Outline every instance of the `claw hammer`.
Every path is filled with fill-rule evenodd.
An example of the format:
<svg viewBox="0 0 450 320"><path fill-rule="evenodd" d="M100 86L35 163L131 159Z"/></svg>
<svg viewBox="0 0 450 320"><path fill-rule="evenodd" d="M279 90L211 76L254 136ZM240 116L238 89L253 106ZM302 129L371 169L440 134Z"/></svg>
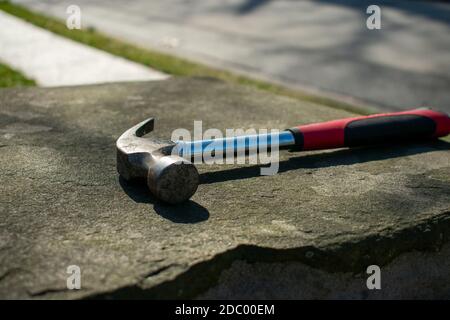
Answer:
<svg viewBox="0 0 450 320"><path fill-rule="evenodd" d="M120 175L127 180L145 178L151 192L159 199L167 203L174 204L188 200L196 192L199 182L199 175L197 169L191 161L193 157L200 155L214 142L214 153L223 153L241 150L257 152L261 149L266 150L276 147L280 149L307 150L315 150L348 147L357 147L397 142L426 140L445 136L450 133L450 119L447 114L429 109L416 109L407 111L369 115L297 126L277 133L226 138L210 140L170 142L164 142L143 138L144 135L152 131L154 126L154 119L150 118L134 126L121 135L116 144L117 150L117 169Z"/></svg>

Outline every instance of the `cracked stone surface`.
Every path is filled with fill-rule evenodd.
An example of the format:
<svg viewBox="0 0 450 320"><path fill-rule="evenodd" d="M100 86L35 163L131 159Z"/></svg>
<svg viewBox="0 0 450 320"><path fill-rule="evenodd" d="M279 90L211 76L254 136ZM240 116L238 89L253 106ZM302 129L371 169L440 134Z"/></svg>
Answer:
<svg viewBox="0 0 450 320"><path fill-rule="evenodd" d="M436 252L448 241L450 233L450 144L447 139L427 143L383 146L350 150L345 149L301 153L281 152L279 175L259 176L260 168L253 165L200 166L201 184L191 202L176 206L167 206L155 200L144 185L127 183L118 178L115 166L115 141L124 130L150 116L157 117L155 136L167 139L175 128L193 129L193 120L203 120L203 128L286 128L294 125L351 116L346 112L209 79L174 78L166 81L114 84L46 89L41 88L5 89L0 91L0 298L170 298L215 297L214 288L223 274L237 263L301 264L319 272L352 274L362 272L371 264L386 265L412 251ZM67 268L70 264L81 267L81 290L66 290Z"/></svg>

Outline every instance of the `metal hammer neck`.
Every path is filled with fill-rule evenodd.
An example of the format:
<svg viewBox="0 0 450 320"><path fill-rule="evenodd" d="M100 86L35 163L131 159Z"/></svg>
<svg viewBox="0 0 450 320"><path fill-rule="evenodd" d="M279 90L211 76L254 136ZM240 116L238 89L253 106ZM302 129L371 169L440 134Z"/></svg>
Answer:
<svg viewBox="0 0 450 320"><path fill-rule="evenodd" d="M175 143L174 150L176 154L186 159L188 159L206 154L219 155L231 155L238 156L248 154L271 151L275 148L284 149L291 147L295 145L295 140L293 134L289 131L282 131L282 132L254 135L239 136L215 139L188 141L179 141Z"/></svg>

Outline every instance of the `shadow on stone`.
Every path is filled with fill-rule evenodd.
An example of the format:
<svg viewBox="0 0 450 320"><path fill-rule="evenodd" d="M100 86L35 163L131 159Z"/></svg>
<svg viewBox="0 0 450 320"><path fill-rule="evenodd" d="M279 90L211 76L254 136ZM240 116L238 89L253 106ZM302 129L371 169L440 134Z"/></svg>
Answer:
<svg viewBox="0 0 450 320"><path fill-rule="evenodd" d="M191 223L196 223L206 221L209 217L209 212L206 208L191 200L181 204L175 205L170 205L163 203L155 198L148 189L144 181L127 181L121 177L119 177L119 181L120 185L126 194L134 201L138 203L144 203L153 204L154 211L164 218L176 223L182 223L186 224Z"/></svg>
<svg viewBox="0 0 450 320"><path fill-rule="evenodd" d="M440 140L424 143L392 144L388 145L345 149L302 156L301 152L297 153L299 156L288 159L279 163L279 173L305 168L312 169L329 167L343 165L352 165L352 164L396 158L440 150L450 150L450 143ZM205 184L215 183L224 181L245 179L254 177L260 175L260 168L269 166L267 165L252 165L244 167L235 168L212 172L205 172L200 175L200 183Z"/></svg>
<svg viewBox="0 0 450 320"><path fill-rule="evenodd" d="M154 206L155 211L160 215L165 218L175 223L196 223L200 222L205 221L209 218L209 211L205 208L197 203L191 200L190 200L185 203L173 206L165 205L161 203L156 203Z"/></svg>

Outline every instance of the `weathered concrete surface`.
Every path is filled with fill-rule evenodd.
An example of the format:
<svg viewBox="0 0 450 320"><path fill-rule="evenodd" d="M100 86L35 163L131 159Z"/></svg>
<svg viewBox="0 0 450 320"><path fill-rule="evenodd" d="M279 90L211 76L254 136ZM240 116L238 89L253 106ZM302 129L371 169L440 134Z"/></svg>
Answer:
<svg viewBox="0 0 450 320"><path fill-rule="evenodd" d="M215 285L221 273L237 261L276 263L295 262L328 272L359 273L371 264L384 265L403 253L415 250L436 250L448 240L450 232L450 160L449 143L445 141L354 150L322 151L299 154L282 152L279 175L260 177L257 166L200 167L202 184L190 203L174 207L166 206L155 201L144 186L125 183L118 178L115 167L115 140L126 129L149 116L157 117L156 135L167 139L175 128L192 129L193 120L204 120L204 128L284 128L297 124L349 116L345 112L273 95L245 87L232 86L215 80L178 78L159 82L113 84L81 87L45 89L41 88L0 90L0 298L150 297L155 298L196 297ZM82 291L66 290L66 267L77 264L82 270Z"/></svg>

